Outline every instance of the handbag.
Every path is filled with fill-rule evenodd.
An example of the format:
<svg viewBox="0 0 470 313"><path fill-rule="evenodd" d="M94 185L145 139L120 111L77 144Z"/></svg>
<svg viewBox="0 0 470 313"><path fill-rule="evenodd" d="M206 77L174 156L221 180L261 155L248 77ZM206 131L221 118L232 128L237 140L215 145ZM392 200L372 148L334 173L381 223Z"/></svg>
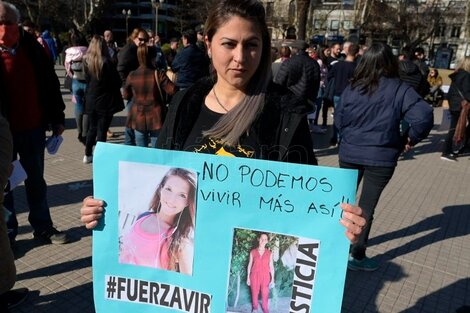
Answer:
<svg viewBox="0 0 470 313"><path fill-rule="evenodd" d="M335 89L335 81L334 76L327 81L327 84L324 92L323 99L330 102L331 103L333 103L334 99Z"/></svg>
<svg viewBox="0 0 470 313"><path fill-rule="evenodd" d="M158 88L161 101L161 102L164 106L166 103L166 98L163 93L163 91L164 91L166 95L173 95L176 91L176 87L174 83L168 77L165 72L160 72L156 69L154 73L157 87ZM162 92L162 88L163 86L163 90Z"/></svg>
<svg viewBox="0 0 470 313"><path fill-rule="evenodd" d="M456 126L454 135L453 140L455 145L460 145L465 144L466 138L467 117L469 112L470 107L470 103L466 100L462 100L461 103L461 109L459 118Z"/></svg>
<svg viewBox="0 0 470 313"><path fill-rule="evenodd" d="M168 77L170 81L174 83L176 82L177 74L170 69L172 68L168 68L166 72L166 76Z"/></svg>
<svg viewBox="0 0 470 313"><path fill-rule="evenodd" d="M469 112L470 106L470 102L466 100L460 90L458 90L458 91L462 98L460 115L456 126L454 135L453 139L454 145L459 146L464 145L466 141L465 135L466 136L467 119Z"/></svg>

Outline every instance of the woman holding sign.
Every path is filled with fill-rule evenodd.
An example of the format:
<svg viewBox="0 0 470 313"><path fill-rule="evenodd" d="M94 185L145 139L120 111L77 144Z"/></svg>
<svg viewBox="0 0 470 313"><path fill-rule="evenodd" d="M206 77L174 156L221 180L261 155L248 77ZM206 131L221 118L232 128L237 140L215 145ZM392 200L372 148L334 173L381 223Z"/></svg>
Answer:
<svg viewBox="0 0 470 313"><path fill-rule="evenodd" d="M269 292L269 288L274 286L274 265L272 252L265 247L269 240L268 233L261 233L258 237L258 243L257 247L251 250L249 257L249 261L247 269L247 285L250 286L252 298L252 312L258 312L258 308L259 300L258 302L259 295L261 292L262 304L262 309L263 313L269 313L268 302Z"/></svg>
<svg viewBox="0 0 470 313"><path fill-rule="evenodd" d="M253 0L223 0L214 5L209 15L204 28L207 51L213 66L212 77L198 81L192 86L178 93L173 97L168 113L157 142L157 147L163 149L180 150L229 156L246 157L275 161L317 165L306 117L308 109L304 99L298 98L286 88L271 82L271 49L269 32L266 24L264 7L261 2ZM344 212L340 222L347 228L346 236L354 242L365 224L365 219L361 217L361 208L346 204L342 204ZM81 212L83 221L88 229L95 227L103 211L103 201L89 197L84 200Z"/></svg>
<svg viewBox="0 0 470 313"><path fill-rule="evenodd" d="M193 247L192 234L194 227L196 184L195 174L185 169L179 168L173 168L168 171L159 184L152 198L149 211L141 215L128 233L123 237L119 260L122 263L152 267L180 272L188 275L192 275Z"/></svg>

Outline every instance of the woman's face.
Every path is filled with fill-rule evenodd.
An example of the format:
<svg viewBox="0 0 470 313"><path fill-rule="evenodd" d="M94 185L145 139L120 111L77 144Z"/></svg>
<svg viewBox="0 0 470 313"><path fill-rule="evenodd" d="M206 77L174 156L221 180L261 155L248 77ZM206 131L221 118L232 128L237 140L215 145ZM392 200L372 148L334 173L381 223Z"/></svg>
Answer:
<svg viewBox="0 0 470 313"><path fill-rule="evenodd" d="M213 65L217 73L218 82L223 83L238 89L244 90L253 75L259 66L262 53L262 34L258 27L252 22L242 18L234 16L221 26L214 35L211 42L206 36L206 43L208 47L208 52L211 56Z"/></svg>
<svg viewBox="0 0 470 313"><path fill-rule="evenodd" d="M257 245L261 248L264 248L268 242L268 238L266 234L262 234L258 239L258 241L259 245Z"/></svg>
<svg viewBox="0 0 470 313"><path fill-rule="evenodd" d="M184 179L178 176L170 176L166 181L164 185L161 190L161 204L160 213L167 215L172 216L176 215L181 212L187 207L189 202L188 199L190 191L190 184Z"/></svg>

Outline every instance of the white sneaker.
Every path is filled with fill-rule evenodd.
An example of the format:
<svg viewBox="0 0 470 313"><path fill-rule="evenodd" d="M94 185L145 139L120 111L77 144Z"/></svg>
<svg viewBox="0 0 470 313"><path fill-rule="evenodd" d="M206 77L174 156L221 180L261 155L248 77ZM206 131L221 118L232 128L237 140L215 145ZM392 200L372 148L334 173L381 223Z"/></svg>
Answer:
<svg viewBox="0 0 470 313"><path fill-rule="evenodd" d="M93 156L86 156L86 154L83 158L83 162L84 164L88 164L92 163L93 160Z"/></svg>

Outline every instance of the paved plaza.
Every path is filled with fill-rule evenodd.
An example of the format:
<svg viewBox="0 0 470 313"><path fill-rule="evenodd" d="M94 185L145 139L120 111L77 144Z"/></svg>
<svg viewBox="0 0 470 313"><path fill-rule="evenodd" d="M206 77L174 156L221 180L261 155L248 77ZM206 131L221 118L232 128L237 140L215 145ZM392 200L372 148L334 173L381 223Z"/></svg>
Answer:
<svg viewBox="0 0 470 313"><path fill-rule="evenodd" d="M429 137L412 151L401 158L393 178L382 195L376 214L370 238L368 253L381 263L380 269L370 273L348 271L342 309L346 313L376 312L385 313L431 313L452 312L465 305L470 305L470 154L459 157L458 162L443 161L439 158L446 132L441 125L443 108L435 108L435 126ZM81 225L79 212L82 198L92 194L92 165L82 163L85 148L78 142L70 93L63 89L63 95L66 102L66 129L62 146L56 155L51 156L46 153L45 177L49 187L48 196L52 216L56 227L69 233L73 241L65 245L38 245L32 238L32 230L27 221L26 205L23 185L17 188L15 197L20 227L15 253L18 274L16 287L28 287L31 291L28 301L11 311L15 313L34 313L38 312L57 313L94 313L92 286L91 232ZM328 147L331 128L326 135L314 135L315 147L320 165L338 167L337 149ZM124 113L119 113L113 120L112 130L117 136L109 142L123 143ZM62 67L57 67L58 76L63 77L64 71Z"/></svg>

